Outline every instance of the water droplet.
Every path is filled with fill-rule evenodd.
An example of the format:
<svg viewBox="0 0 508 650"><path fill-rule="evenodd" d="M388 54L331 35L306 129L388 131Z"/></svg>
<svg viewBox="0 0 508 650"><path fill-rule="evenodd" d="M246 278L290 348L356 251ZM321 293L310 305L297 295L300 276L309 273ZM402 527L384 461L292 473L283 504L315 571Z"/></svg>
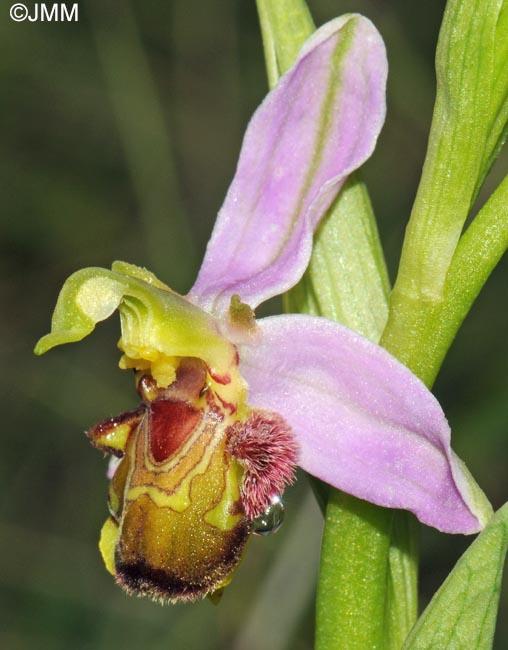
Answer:
<svg viewBox="0 0 508 650"><path fill-rule="evenodd" d="M253 534L264 536L277 532L283 523L285 508L282 499L279 495L276 495L272 498L271 503L263 513L257 517L253 519Z"/></svg>

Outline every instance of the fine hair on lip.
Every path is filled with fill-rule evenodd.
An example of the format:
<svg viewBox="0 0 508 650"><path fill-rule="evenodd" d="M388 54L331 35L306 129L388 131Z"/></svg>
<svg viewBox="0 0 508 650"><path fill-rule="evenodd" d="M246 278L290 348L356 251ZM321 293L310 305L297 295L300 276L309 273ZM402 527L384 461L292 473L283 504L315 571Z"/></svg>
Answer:
<svg viewBox="0 0 508 650"><path fill-rule="evenodd" d="M250 412L246 419L237 421L227 429L226 434L228 438L227 449L243 466L245 471L242 484L242 499L246 514L249 518L253 519L265 511L274 495L282 493L285 487L294 481L298 454L298 446L291 429L284 419L276 413L267 410L255 409Z"/></svg>

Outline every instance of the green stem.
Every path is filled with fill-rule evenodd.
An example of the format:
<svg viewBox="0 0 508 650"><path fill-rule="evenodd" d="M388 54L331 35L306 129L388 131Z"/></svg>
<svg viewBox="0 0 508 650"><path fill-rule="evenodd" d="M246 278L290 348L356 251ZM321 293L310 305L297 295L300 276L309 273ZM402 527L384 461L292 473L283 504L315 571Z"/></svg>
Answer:
<svg viewBox="0 0 508 650"><path fill-rule="evenodd" d="M508 180L502 183L461 239L461 231L479 188L505 136L507 108L503 93L490 86L504 67L505 49L496 46L503 30L498 28L500 7L494 3L478 13L476 3L465 0L450 0L443 23L437 57L438 93L425 166L406 236L396 285L391 297L390 314L380 343L406 365L430 387L462 321L487 278L508 245ZM417 553L415 521L409 514L384 510L329 489L317 601L317 650L380 648L399 650L417 616ZM288 309L337 319L377 341L386 318L387 283L381 249L365 189L352 178L316 235L313 257L303 280L284 300ZM304 40L314 28L306 4L300 0L258 0L270 85L290 66ZM339 260L347 259L340 269Z"/></svg>
<svg viewBox="0 0 508 650"><path fill-rule="evenodd" d="M334 490L314 479L310 479L321 506L328 496L317 601L317 647L321 650L381 647L398 650L416 619L417 605L417 555L415 526L409 523L410 515L377 507ZM353 174L316 232L310 265L301 282L284 297L286 311L323 315L343 323L375 341L379 340L388 316L389 283L375 219L365 185ZM315 29L306 3L301 0L257 0L270 87L290 67L304 41Z"/></svg>
<svg viewBox="0 0 508 650"><path fill-rule="evenodd" d="M416 620L418 607L416 595L418 550L416 546L418 527L416 520L408 513L384 509L333 490L328 502L321 560L321 572L317 603L316 650L368 650L376 648L400 649Z"/></svg>
<svg viewBox="0 0 508 650"><path fill-rule="evenodd" d="M385 636L385 608L393 511L385 510L371 504L333 490L330 495L326 512L326 520L322 546L320 580L317 599L316 650L369 650L383 647Z"/></svg>

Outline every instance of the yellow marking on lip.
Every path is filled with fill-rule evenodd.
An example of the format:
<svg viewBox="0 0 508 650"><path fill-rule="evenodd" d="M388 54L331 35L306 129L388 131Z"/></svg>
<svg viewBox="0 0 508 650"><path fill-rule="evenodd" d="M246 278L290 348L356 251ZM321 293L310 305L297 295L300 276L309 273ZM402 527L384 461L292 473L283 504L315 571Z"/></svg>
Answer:
<svg viewBox="0 0 508 650"><path fill-rule="evenodd" d="M178 512L182 512L190 506L191 502L190 494L192 481L198 476L205 474L223 436L217 434L210 440L203 440L202 453L198 462L193 465L189 454L182 456L182 465L188 465L182 467L183 475L180 481L176 481L175 471L157 475L162 484L159 486L155 485L139 484L136 480L136 485L132 485L135 480L131 480L131 486L126 492L125 501L134 501L144 494L150 497L157 506L162 508L166 507ZM149 473L150 479L158 478Z"/></svg>
<svg viewBox="0 0 508 650"><path fill-rule="evenodd" d="M101 530L99 545L99 549L105 565L108 572L114 576L116 572L115 567L115 559L114 561L115 548L119 535L119 528L113 518L109 517L104 524Z"/></svg>
<svg viewBox="0 0 508 650"><path fill-rule="evenodd" d="M125 423L117 426L104 436L102 436L100 442L111 449L122 451L124 450L129 436L132 430L132 423Z"/></svg>
<svg viewBox="0 0 508 650"><path fill-rule="evenodd" d="M186 485L182 485L181 489L173 494L169 494L154 486L141 486L132 488L127 491L125 498L126 501L135 501L143 495L148 496L154 503L157 507L161 508L165 507L177 512L182 512L188 508L190 504L190 491Z"/></svg>
<svg viewBox="0 0 508 650"><path fill-rule="evenodd" d="M201 430L202 436L188 455L181 459L176 471L184 480L175 484L175 470L166 474L148 472L145 467L143 436L147 434L147 428L142 426L129 444L126 463L132 463L132 471L128 475L118 537L115 549L116 578L128 592L168 601L194 600L224 587L229 581L241 557L250 533L250 525L239 506L242 466L226 452L226 441L222 422L211 419Z"/></svg>
<svg viewBox="0 0 508 650"><path fill-rule="evenodd" d="M212 509L207 512L204 517L205 522L223 531L232 529L244 516L241 512L237 514L231 514L230 509L232 504L240 500L240 490L239 488L243 474L243 468L236 460L232 460L225 473L225 484L222 498L218 504Z"/></svg>
<svg viewBox="0 0 508 650"><path fill-rule="evenodd" d="M215 395L213 383L206 393L192 392L192 399L174 398L168 389L167 401L186 401L202 411L202 417L182 443L163 462L156 462L152 454L149 404L141 423L129 438L121 467L123 472L115 483L113 499L119 511L117 536L115 526L105 526L103 559L111 565L112 554L107 543L110 536L114 541L116 579L128 592L168 601L193 600L225 587L241 557L250 533L250 524L242 510L240 488L244 469L226 450L226 431L228 426L238 418L238 413L223 407L221 398Z"/></svg>

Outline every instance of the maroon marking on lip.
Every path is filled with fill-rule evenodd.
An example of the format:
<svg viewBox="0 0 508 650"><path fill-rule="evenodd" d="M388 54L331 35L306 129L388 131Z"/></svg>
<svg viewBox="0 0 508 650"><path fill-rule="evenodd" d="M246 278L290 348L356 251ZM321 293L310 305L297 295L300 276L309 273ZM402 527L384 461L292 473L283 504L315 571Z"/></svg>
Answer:
<svg viewBox="0 0 508 650"><path fill-rule="evenodd" d="M231 376L227 373L223 375L220 375L214 372L213 371L207 363L206 367L209 374L212 379L216 382L222 385L227 385L232 382L231 381ZM238 358L238 353L235 354L236 358Z"/></svg>
<svg viewBox="0 0 508 650"><path fill-rule="evenodd" d="M192 433L202 418L202 411L185 402L175 402L168 400L159 400L150 404L150 447L153 458L157 462L163 462L183 444Z"/></svg>
<svg viewBox="0 0 508 650"><path fill-rule="evenodd" d="M205 394L208 407L212 410L218 413L222 411L223 412L227 410L230 414L234 414L237 410L237 405L236 405L225 400L217 393L213 391L209 391ZM221 414L221 422L224 416Z"/></svg>
<svg viewBox="0 0 508 650"><path fill-rule="evenodd" d="M208 372L214 381L222 385L227 385L231 383L231 376L227 373L223 375L218 374L213 372L209 365L207 363L207 368ZM240 359L239 354L237 349L235 349L235 358L234 365L239 366Z"/></svg>
<svg viewBox="0 0 508 650"><path fill-rule="evenodd" d="M234 414L237 410L237 406L232 403L227 401L222 398L219 394L215 393L215 396L219 401L223 407L223 408L229 410L230 414Z"/></svg>

